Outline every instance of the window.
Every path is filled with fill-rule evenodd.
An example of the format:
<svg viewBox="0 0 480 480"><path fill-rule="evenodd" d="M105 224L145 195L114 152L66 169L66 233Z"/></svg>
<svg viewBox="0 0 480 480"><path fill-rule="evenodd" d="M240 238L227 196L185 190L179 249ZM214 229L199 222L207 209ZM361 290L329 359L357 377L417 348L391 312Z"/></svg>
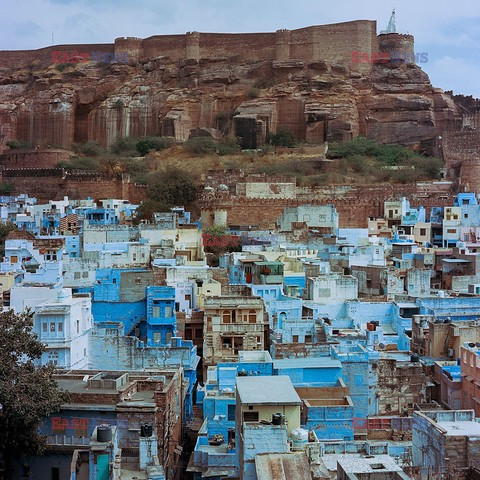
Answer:
<svg viewBox="0 0 480 480"><path fill-rule="evenodd" d="M468 218L468 214L464 214L464 218L467 219Z"/></svg>
<svg viewBox="0 0 480 480"><path fill-rule="evenodd" d="M185 329L185 339L188 340L192 340L192 329L188 328L189 329Z"/></svg>
<svg viewBox="0 0 480 480"><path fill-rule="evenodd" d="M250 310L248 316L249 323L256 323L256 314L255 310Z"/></svg>
<svg viewBox="0 0 480 480"><path fill-rule="evenodd" d="M51 322L53 323L50 323L50 332L54 332L56 331L55 327L55 323Z"/></svg>
<svg viewBox="0 0 480 480"><path fill-rule="evenodd" d="M153 306L152 311L152 317L157 318L161 317L160 316L160 306Z"/></svg>
<svg viewBox="0 0 480 480"><path fill-rule="evenodd" d="M456 229L447 229L447 233L451 234L455 234L456 233Z"/></svg>
<svg viewBox="0 0 480 480"><path fill-rule="evenodd" d="M420 228L420 236L426 236L426 228Z"/></svg>
<svg viewBox="0 0 480 480"><path fill-rule="evenodd" d="M18 256L11 256L11 263L17 263L18 261Z"/></svg>
<svg viewBox="0 0 480 480"><path fill-rule="evenodd" d="M203 336L203 329L201 328L196 328L195 331L195 338L202 338Z"/></svg>
<svg viewBox="0 0 480 480"><path fill-rule="evenodd" d="M231 323L231 311L227 311L227 310L223 312L222 319L223 323Z"/></svg>
<svg viewBox="0 0 480 480"><path fill-rule="evenodd" d="M299 337L298 335L292 335L292 339L293 343L298 343Z"/></svg>
<svg viewBox="0 0 480 480"><path fill-rule="evenodd" d="M227 420L230 421L235 421L235 415L236 405L234 404L230 404L226 407L228 408Z"/></svg>
<svg viewBox="0 0 480 480"><path fill-rule="evenodd" d="M84 271L86 272L82 272L82 278L88 278L88 272Z"/></svg>
<svg viewBox="0 0 480 480"><path fill-rule="evenodd" d="M135 284L137 285L141 285L141 278L139 277L138 276L135 280Z"/></svg>
<svg viewBox="0 0 480 480"><path fill-rule="evenodd" d="M87 355L87 350L88 349L84 348L84 357L88 356Z"/></svg>
<svg viewBox="0 0 480 480"><path fill-rule="evenodd" d="M259 418L259 413L254 411L250 411L246 412L243 412L243 418L244 422L258 422Z"/></svg>
<svg viewBox="0 0 480 480"><path fill-rule="evenodd" d="M170 318L173 317L173 310L172 306L167 306L169 305L165 306L165 316L166 318Z"/></svg>
<svg viewBox="0 0 480 480"><path fill-rule="evenodd" d="M112 283L115 284L116 284L116 278L113 278Z"/></svg>
<svg viewBox="0 0 480 480"><path fill-rule="evenodd" d="M47 332L48 331L48 327L47 323L43 323L42 326L42 330L43 332Z"/></svg>
<svg viewBox="0 0 480 480"><path fill-rule="evenodd" d="M305 335L305 343L312 343L312 335Z"/></svg>
<svg viewBox="0 0 480 480"><path fill-rule="evenodd" d="M58 323L58 332L63 332L63 323Z"/></svg>
<svg viewBox="0 0 480 480"><path fill-rule="evenodd" d="M80 327L80 322L78 319L76 322L76 332L79 333Z"/></svg>
<svg viewBox="0 0 480 480"><path fill-rule="evenodd" d="M80 272L74 272L74 279L80 279Z"/></svg>

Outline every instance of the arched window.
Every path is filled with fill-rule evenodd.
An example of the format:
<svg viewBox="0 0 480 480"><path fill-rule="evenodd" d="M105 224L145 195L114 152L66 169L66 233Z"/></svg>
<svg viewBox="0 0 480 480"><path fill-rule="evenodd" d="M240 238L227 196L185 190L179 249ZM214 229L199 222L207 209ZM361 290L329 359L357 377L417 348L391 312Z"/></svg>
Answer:
<svg viewBox="0 0 480 480"><path fill-rule="evenodd" d="M227 310L223 311L222 320L223 318L223 323L231 323L231 311Z"/></svg>
<svg viewBox="0 0 480 480"><path fill-rule="evenodd" d="M257 316L255 310L249 310L248 319L249 319L249 323L256 323Z"/></svg>

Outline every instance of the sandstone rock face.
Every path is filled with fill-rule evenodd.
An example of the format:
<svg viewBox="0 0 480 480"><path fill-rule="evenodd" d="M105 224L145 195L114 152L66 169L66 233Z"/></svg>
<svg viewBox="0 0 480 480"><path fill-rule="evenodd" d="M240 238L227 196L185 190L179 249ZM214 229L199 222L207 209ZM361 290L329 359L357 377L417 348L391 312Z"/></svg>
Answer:
<svg viewBox="0 0 480 480"><path fill-rule="evenodd" d="M104 146L110 145L119 136L171 135L179 141L188 140L192 129L215 129L242 137L246 147L255 148L263 143L268 132L275 132L279 126L287 126L300 140L312 143L349 139L358 135L364 135L380 142L435 146L436 140L458 113L453 99L432 86L428 77L418 66L410 64L374 64L363 70L354 67L345 60L330 62L315 57L309 61L295 59L291 50L288 60L251 59L223 56L181 59L166 55L134 59L125 64L75 63L60 69L57 64L47 65L33 61L29 67L7 64L0 69L0 153L8 139L28 140L33 146L69 148L73 142L97 141Z"/></svg>

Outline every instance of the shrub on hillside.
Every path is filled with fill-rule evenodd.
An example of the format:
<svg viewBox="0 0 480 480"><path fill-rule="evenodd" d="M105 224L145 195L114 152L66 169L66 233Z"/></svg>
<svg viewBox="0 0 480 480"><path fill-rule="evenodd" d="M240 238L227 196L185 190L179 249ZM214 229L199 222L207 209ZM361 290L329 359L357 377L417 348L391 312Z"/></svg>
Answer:
<svg viewBox="0 0 480 480"><path fill-rule="evenodd" d="M132 156L136 156L138 153L136 149L136 146L138 142L138 139L134 137L119 137L110 145L110 149L112 153L119 155Z"/></svg>
<svg viewBox="0 0 480 480"><path fill-rule="evenodd" d="M73 149L75 153L84 155L92 157L98 156L104 153L104 149L95 141L88 141L84 143L79 143L73 144Z"/></svg>
<svg viewBox="0 0 480 480"><path fill-rule="evenodd" d="M26 149L31 148L31 147L30 143L25 141L19 140L10 140L6 142L6 146L10 148L11 149Z"/></svg>
<svg viewBox="0 0 480 480"><path fill-rule="evenodd" d="M267 135L267 142L275 146L291 147L295 147L297 145L297 141L295 137L291 131L285 126L281 126L277 128L276 133Z"/></svg>
<svg viewBox="0 0 480 480"><path fill-rule="evenodd" d="M141 156L145 156L149 151L159 151L168 148L174 144L174 139L170 137L146 137L136 142L136 149Z"/></svg>

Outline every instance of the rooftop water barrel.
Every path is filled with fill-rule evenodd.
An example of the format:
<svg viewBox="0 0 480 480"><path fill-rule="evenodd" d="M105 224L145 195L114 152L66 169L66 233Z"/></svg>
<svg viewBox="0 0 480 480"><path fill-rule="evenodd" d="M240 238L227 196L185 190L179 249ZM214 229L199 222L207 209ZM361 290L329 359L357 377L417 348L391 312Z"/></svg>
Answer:
<svg viewBox="0 0 480 480"><path fill-rule="evenodd" d="M106 443L111 441L112 439L112 430L110 425L100 425L97 429L97 441L100 442Z"/></svg>

